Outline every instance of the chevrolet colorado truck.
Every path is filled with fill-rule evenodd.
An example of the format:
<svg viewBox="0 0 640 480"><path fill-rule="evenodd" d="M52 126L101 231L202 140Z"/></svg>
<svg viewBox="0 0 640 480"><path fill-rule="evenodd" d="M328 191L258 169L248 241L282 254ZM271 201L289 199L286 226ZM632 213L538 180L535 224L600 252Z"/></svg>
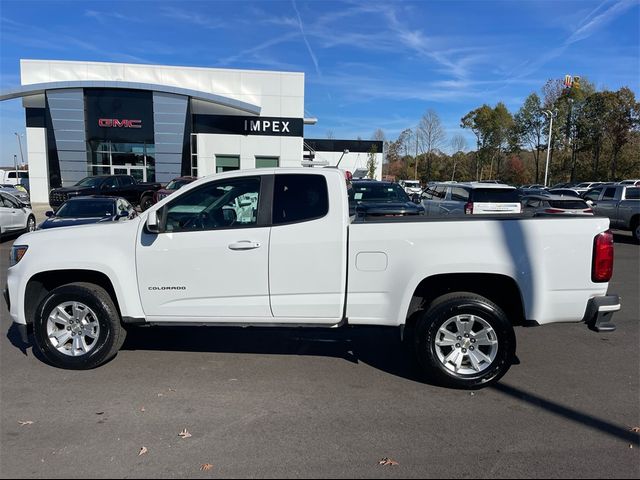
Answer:
<svg viewBox="0 0 640 480"><path fill-rule="evenodd" d="M71 369L87 369L101 365L116 355L130 325L210 325L328 327L371 325L399 327L421 366L434 380L459 388L480 388L497 381L510 367L516 348L514 326L583 321L596 330L612 330L611 315L621 307L618 296L606 294L613 267L613 242L607 218L539 218L472 216L448 219L430 219L419 216L357 218L350 215L345 176L340 170L328 168L279 168L228 172L199 179L162 200L131 221L38 231L21 236L13 245L5 295L13 322L25 337L32 330L34 347L54 366Z"/></svg>

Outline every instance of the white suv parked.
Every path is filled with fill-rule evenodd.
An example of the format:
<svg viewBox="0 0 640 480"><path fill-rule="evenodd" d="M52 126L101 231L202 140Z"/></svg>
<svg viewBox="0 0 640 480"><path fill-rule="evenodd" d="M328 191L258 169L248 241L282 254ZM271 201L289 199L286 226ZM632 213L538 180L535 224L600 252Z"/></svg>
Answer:
<svg viewBox="0 0 640 480"><path fill-rule="evenodd" d="M16 198L4 192L0 192L0 236L10 233L25 231L30 232L36 230L36 220L31 208L24 205Z"/></svg>
<svg viewBox="0 0 640 480"><path fill-rule="evenodd" d="M425 208L425 214L431 216L454 216L483 214L487 215L504 214L520 214L522 209L516 188L503 184L473 182L467 183L455 183L445 182L430 186L422 193L422 204Z"/></svg>

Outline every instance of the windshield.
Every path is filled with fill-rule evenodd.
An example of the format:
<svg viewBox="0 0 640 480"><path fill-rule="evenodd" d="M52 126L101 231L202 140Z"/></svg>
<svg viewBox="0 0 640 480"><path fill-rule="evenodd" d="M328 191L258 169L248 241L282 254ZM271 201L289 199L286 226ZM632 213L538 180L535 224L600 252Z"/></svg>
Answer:
<svg viewBox="0 0 640 480"><path fill-rule="evenodd" d="M382 203L399 202L410 202L410 198L398 184L385 183L377 184L372 182L362 185L354 184L352 189L349 192L349 200L359 202L365 201Z"/></svg>
<svg viewBox="0 0 640 480"><path fill-rule="evenodd" d="M86 177L78 182L75 186L88 187L93 187L97 185L102 181L102 177Z"/></svg>
<svg viewBox="0 0 640 480"><path fill-rule="evenodd" d="M80 218L99 217L114 216L114 201L107 199L87 199L85 200L74 200L64 203L56 213L56 217L67 218Z"/></svg>
<svg viewBox="0 0 640 480"><path fill-rule="evenodd" d="M190 181L182 179L175 179L171 181L170 181L165 188L167 190L176 190L189 183L190 183Z"/></svg>
<svg viewBox="0 0 640 480"><path fill-rule="evenodd" d="M470 201L484 203L484 202L493 203L519 203L518 192L514 189L488 188L478 188L472 190Z"/></svg>

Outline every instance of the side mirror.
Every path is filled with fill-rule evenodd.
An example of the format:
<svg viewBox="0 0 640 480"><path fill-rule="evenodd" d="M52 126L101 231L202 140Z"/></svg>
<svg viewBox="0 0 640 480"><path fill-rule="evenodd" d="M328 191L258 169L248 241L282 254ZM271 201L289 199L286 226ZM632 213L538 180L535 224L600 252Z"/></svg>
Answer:
<svg viewBox="0 0 640 480"><path fill-rule="evenodd" d="M149 212L146 222L146 229L148 233L157 234L161 233L161 229L160 220L157 209Z"/></svg>
<svg viewBox="0 0 640 480"><path fill-rule="evenodd" d="M420 203L421 205L421 200L420 196L416 195L415 197L414 195L412 199L414 203L419 205Z"/></svg>
<svg viewBox="0 0 640 480"><path fill-rule="evenodd" d="M51 218L55 216L55 213L52 211L46 211L45 214L46 217Z"/></svg>

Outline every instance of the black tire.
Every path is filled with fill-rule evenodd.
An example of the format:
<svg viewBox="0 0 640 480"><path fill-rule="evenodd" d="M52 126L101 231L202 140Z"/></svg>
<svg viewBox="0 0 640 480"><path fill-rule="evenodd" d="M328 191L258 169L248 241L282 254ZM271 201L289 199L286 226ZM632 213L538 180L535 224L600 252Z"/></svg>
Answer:
<svg viewBox="0 0 640 480"><path fill-rule="evenodd" d="M154 205L153 199L152 196L146 195L141 198L140 203L140 208L143 212L149 208Z"/></svg>
<svg viewBox="0 0 640 480"><path fill-rule="evenodd" d="M48 363L60 368L78 370L95 368L112 359L121 347L126 337L126 332L122 327L119 313L111 297L102 287L88 283L71 283L54 289L46 296L37 308L34 320L34 334L35 346ZM47 330L48 317L55 308L65 302L81 302L95 312L100 329L95 345L88 353L76 356L68 356L58 351L48 337Z"/></svg>
<svg viewBox="0 0 640 480"><path fill-rule="evenodd" d="M635 242L635 243L640 244L640 218L634 218L631 224L631 230L633 238Z"/></svg>
<svg viewBox="0 0 640 480"><path fill-rule="evenodd" d="M421 316L416 325L414 338L415 354L419 364L425 374L437 383L446 386L464 389L477 389L486 387L498 381L508 370L512 364L515 354L516 340L513 327L505 314L498 305L479 295L467 292L458 292L438 297ZM439 335L439 329L447 322L458 315L470 315L478 316L492 327L497 343L496 355L492 362L479 372L461 374L449 369L438 356L438 348L435 342ZM453 350L455 346L448 347Z"/></svg>

